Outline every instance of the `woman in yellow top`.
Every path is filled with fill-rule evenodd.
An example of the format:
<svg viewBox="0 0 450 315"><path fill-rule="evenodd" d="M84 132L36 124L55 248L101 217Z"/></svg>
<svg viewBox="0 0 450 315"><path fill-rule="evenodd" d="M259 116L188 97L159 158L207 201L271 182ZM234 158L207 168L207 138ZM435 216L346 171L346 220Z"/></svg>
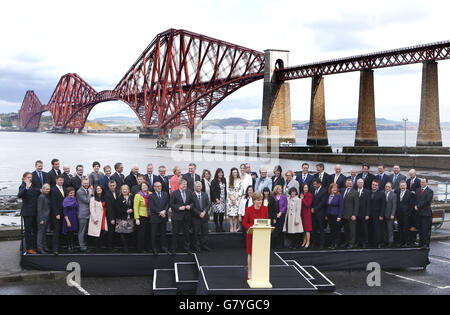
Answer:
<svg viewBox="0 0 450 315"><path fill-rule="evenodd" d="M137 244L137 248L139 253L147 253L149 252L147 239L148 229L150 217L150 209L148 203L149 197L151 193L149 190L150 184L146 181L140 184L140 192L134 196L134 215L138 232L137 238L138 238Z"/></svg>

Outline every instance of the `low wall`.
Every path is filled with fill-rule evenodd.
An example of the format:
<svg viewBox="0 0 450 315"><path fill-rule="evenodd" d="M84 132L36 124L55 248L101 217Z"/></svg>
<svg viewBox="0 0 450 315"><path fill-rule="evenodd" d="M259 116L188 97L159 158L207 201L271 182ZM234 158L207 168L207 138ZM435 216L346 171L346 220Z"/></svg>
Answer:
<svg viewBox="0 0 450 315"><path fill-rule="evenodd" d="M359 153L351 154L347 153L303 152L301 151L313 151L315 148L305 147L279 147L279 158L286 159L304 161L317 161L329 163L358 165L365 163L375 165L379 163L389 165L393 165L397 164L405 168L427 169L440 170L450 170L450 155L412 154L377 154ZM201 146L191 146L182 145L174 147L174 149L182 151L199 152L217 154L230 154L256 157L266 156L271 154L270 148L264 147L264 151L259 147L251 146L253 147L236 147L210 146L205 148Z"/></svg>

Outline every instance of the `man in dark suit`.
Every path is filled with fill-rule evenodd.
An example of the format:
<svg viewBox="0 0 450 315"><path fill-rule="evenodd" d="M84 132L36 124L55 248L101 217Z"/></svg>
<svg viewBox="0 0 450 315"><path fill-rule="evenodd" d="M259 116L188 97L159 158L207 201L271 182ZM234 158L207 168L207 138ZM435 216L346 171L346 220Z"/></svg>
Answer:
<svg viewBox="0 0 450 315"><path fill-rule="evenodd" d="M173 192L171 199L170 205L172 210L172 222L173 226L172 239L172 254L175 254L177 249L177 238L178 234L182 229L184 237L184 249L188 254L192 253L190 249L190 236L191 212L194 206L192 195L192 192L187 190L187 181L183 179L180 183L180 189Z"/></svg>
<svg viewBox="0 0 450 315"><path fill-rule="evenodd" d="M71 186L77 191L81 188L82 184L84 169L85 168L81 165L78 165L76 168L76 173L73 177L71 181Z"/></svg>
<svg viewBox="0 0 450 315"><path fill-rule="evenodd" d="M36 161L35 166L36 170L32 173L32 188L36 190L40 191L42 187L44 184L48 184L50 183L50 179L47 172L43 172L43 162L39 160L40 161Z"/></svg>
<svg viewBox="0 0 450 315"><path fill-rule="evenodd" d="M409 234L409 229L410 225L409 223L411 214L414 210L415 204L415 200L413 195L407 188L407 184L405 180L399 183L400 188L396 191L397 197L397 213L398 229L400 245L401 247L405 248L411 245Z"/></svg>
<svg viewBox="0 0 450 315"><path fill-rule="evenodd" d="M393 247L394 241L394 221L396 216L397 208L397 198L396 194L392 189L392 182L387 182L385 187L386 201L385 215L384 220L385 232L384 237L385 235L385 241L389 247Z"/></svg>
<svg viewBox="0 0 450 315"><path fill-rule="evenodd" d="M408 190L409 190L415 194L417 190L421 188L421 180L417 177L416 170L412 169L409 173L410 178L408 179L407 180L407 186Z"/></svg>
<svg viewBox="0 0 450 315"><path fill-rule="evenodd" d="M63 174L62 174L64 178L64 184L63 184L65 189L66 189L71 186L71 182L73 177L70 171L70 166L66 165L64 166L63 167Z"/></svg>
<svg viewBox="0 0 450 315"><path fill-rule="evenodd" d="M313 184L314 176L310 174L309 173L309 164L307 163L303 163L302 168L302 173L297 176L296 179L299 182L300 186L300 190L303 191L303 187L306 183L309 187L311 192L312 190L313 192Z"/></svg>
<svg viewBox="0 0 450 315"><path fill-rule="evenodd" d="M325 245L325 219L327 208L328 197L328 193L326 189L322 187L320 179L314 179L313 184L314 188L313 195L314 196L312 205L311 210L312 214L313 232L314 238L313 240L316 246L317 246L321 249L323 249Z"/></svg>
<svg viewBox="0 0 450 315"><path fill-rule="evenodd" d="M375 244L379 249L382 248L383 238L383 224L385 212L386 204L386 196L384 192L379 190L379 181L375 179L372 181L371 204L371 213L370 218L371 216L374 238Z"/></svg>
<svg viewBox="0 0 450 315"><path fill-rule="evenodd" d="M155 174L154 178L154 182L160 182L162 185L162 191L166 192L168 195L170 191L169 183L171 182L166 174L166 167L164 166L160 166L159 169L159 174L157 177Z"/></svg>
<svg viewBox="0 0 450 315"><path fill-rule="evenodd" d="M51 186L52 187L56 185L56 178L62 174L60 170L60 163L58 159L54 159L51 161L52 167L52 171L51 169L48 173L49 179L49 183Z"/></svg>
<svg viewBox="0 0 450 315"><path fill-rule="evenodd" d="M431 205L434 197L434 193L428 185L428 178L421 178L421 189L417 190L416 195L416 203L415 210L418 214L419 218L419 228L420 244L421 248L426 250L430 249L431 234L432 218L432 212Z"/></svg>
<svg viewBox="0 0 450 315"><path fill-rule="evenodd" d="M357 192L359 196L359 207L357 223L357 244L364 249L368 248L369 240L369 224L371 209L371 191L364 188L364 180L360 178L357 182Z"/></svg>
<svg viewBox="0 0 450 315"><path fill-rule="evenodd" d="M114 180L116 184L116 193L118 193L120 192L120 188L124 185L125 181L125 177L122 173L124 169L123 164L119 162L120 163L116 163L114 167L115 171L115 173L111 176L111 180Z"/></svg>
<svg viewBox="0 0 450 315"><path fill-rule="evenodd" d="M53 255L58 255L59 253L60 238L62 227L62 221L64 217L63 210L63 201L67 194L64 185L64 176L61 175L56 178L56 185L51 188L50 196L51 200L51 219L50 221L53 227L52 244Z"/></svg>
<svg viewBox="0 0 450 315"><path fill-rule="evenodd" d="M194 207L192 210L192 220L194 231L194 247L195 251L200 252L201 250L210 251L208 245L209 219L209 215L211 204L208 195L202 191L203 186L201 182L198 181L194 183L193 201L194 199Z"/></svg>
<svg viewBox="0 0 450 315"><path fill-rule="evenodd" d="M393 168L393 174L390 175L390 181L391 181L393 185L393 189L396 191L398 191L400 187L400 183L403 181L405 181L405 183L407 179L405 175L400 174L400 170L401 170L399 165L395 165Z"/></svg>
<svg viewBox="0 0 450 315"><path fill-rule="evenodd" d="M37 210L37 200L39 196L39 190L32 187L32 173L26 172L23 176L23 181L20 187L19 186L18 198L22 199L21 215L23 219L24 225L25 249L28 254L37 254Z"/></svg>
<svg viewBox="0 0 450 315"><path fill-rule="evenodd" d="M338 189L341 190L345 188L346 186L346 178L342 173L342 166L340 165L336 165L335 170L335 174L331 175L330 178L331 183L334 183L338 185Z"/></svg>
<svg viewBox="0 0 450 315"><path fill-rule="evenodd" d="M140 173L137 177L137 184L131 188L131 194L134 195L138 194L140 192L141 188L141 184L145 182L145 176L141 174ZM149 189L150 191L150 188Z"/></svg>
<svg viewBox="0 0 450 315"><path fill-rule="evenodd" d="M341 190L344 198L344 205L343 220L345 236L345 244L341 247L345 247L349 249L353 249L356 244L356 222L359 210L359 196L357 192L353 188L353 183L351 179L347 179L346 182L346 188Z"/></svg>
<svg viewBox="0 0 450 315"><path fill-rule="evenodd" d="M385 170L384 165L380 165L378 168L378 173L375 177L379 182L380 183L379 188L379 190L384 191L385 191L385 187L388 182L391 182L391 178L386 173L385 175Z"/></svg>
<svg viewBox="0 0 450 315"><path fill-rule="evenodd" d="M168 253L166 234L167 233L166 228L168 220L168 214L170 202L170 198L168 193L162 191L162 184L159 182L155 182L154 187L155 192L149 196L149 200L151 229L153 253L158 256L158 244L157 240L158 234L160 237L160 246L162 252Z"/></svg>
<svg viewBox="0 0 450 315"><path fill-rule="evenodd" d="M148 164L147 167L147 172L144 176L146 182L147 181L150 185L150 191L153 192L154 192L154 188L153 188L155 181L155 177L156 177L153 173L153 166L152 164Z"/></svg>
<svg viewBox="0 0 450 315"><path fill-rule="evenodd" d="M108 226L107 240L107 244L109 251L113 251L113 243L115 231L116 217L116 213L120 211L118 201L117 184L114 180L110 180L108 187L108 190L105 194L106 219Z"/></svg>
<svg viewBox="0 0 450 315"><path fill-rule="evenodd" d="M413 195L414 199L414 203L416 202L415 197L416 199L416 191L421 188L421 181L417 176L416 171L417 170L413 169L409 171L409 177L410 177L407 181L407 188ZM416 244L417 237L419 226L419 216L417 211L413 211L410 218L410 238L412 242L412 246Z"/></svg>
<svg viewBox="0 0 450 315"><path fill-rule="evenodd" d="M321 186L327 190L331 183L330 176L330 175L325 172L325 167L323 163L320 163L316 165L317 172L314 176L314 180L317 179L319 179L321 183Z"/></svg>
<svg viewBox="0 0 450 315"><path fill-rule="evenodd" d="M374 175L370 173L370 166L366 164L367 165L363 165L362 171L363 172L358 175L356 180L363 179L364 181L364 188L370 191L372 190L372 182L375 178L375 176Z"/></svg>
<svg viewBox="0 0 450 315"><path fill-rule="evenodd" d="M112 170L110 166L108 165L106 165L103 169L105 174L100 181L100 185L103 189L104 192L108 191L109 187L108 189L109 182L111 179L112 174Z"/></svg>
<svg viewBox="0 0 450 315"><path fill-rule="evenodd" d="M189 171L188 173L183 175L183 179L187 181L187 189L191 192L195 191L194 190L194 183L197 181L201 181L201 179L200 175L196 174L196 164L192 163L190 164L189 165Z"/></svg>
<svg viewBox="0 0 450 315"><path fill-rule="evenodd" d="M129 186L130 190L136 185L137 185L137 177L139 174L139 167L137 166L133 166L131 171L129 175L125 178L124 183L124 184ZM119 189L119 191L121 187L120 185Z"/></svg>
<svg viewBox="0 0 450 315"><path fill-rule="evenodd" d="M358 183L357 177L358 173L357 175L357 170L354 168L353 168L350 173L351 175L346 179L351 179L353 184L353 187L356 191L358 188L358 186L357 181Z"/></svg>

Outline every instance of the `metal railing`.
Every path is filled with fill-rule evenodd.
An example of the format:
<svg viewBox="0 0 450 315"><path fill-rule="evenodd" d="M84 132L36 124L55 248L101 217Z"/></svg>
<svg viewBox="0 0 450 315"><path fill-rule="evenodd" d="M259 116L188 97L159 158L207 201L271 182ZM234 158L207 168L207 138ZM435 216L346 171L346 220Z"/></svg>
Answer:
<svg viewBox="0 0 450 315"><path fill-rule="evenodd" d="M445 192L439 193L434 193L434 196L444 196L444 201L447 205L450 201L450 197L449 199L450 191L450 182L446 182L438 184L441 185L445 185ZM17 209L15 210L0 210L0 214L7 213L13 213L21 209ZM5 199L12 198L17 198L17 196L15 195L1 195L0 193L0 198L7 198Z"/></svg>
<svg viewBox="0 0 450 315"><path fill-rule="evenodd" d="M449 190L450 182L444 182L446 183L442 183L440 184L445 184L446 188L445 187L445 192L443 193L436 193L433 195L438 196L445 196L445 200L444 198L445 204L448 204L449 202L449 197L448 199L449 194Z"/></svg>

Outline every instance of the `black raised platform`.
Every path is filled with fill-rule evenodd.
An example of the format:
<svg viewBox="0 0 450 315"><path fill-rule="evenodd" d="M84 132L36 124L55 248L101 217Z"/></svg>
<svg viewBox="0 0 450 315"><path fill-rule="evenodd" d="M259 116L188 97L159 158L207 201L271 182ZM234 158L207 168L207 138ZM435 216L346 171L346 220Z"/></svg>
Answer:
<svg viewBox="0 0 450 315"><path fill-rule="evenodd" d="M383 270L402 270L416 268L425 268L430 264L429 259L429 250L423 250L419 248L396 248L394 249L364 249L342 250L306 251L282 251L275 253L284 261L290 260L298 262L302 266L308 265L317 267L322 271L339 271L366 270L368 264L374 262L378 262Z"/></svg>
<svg viewBox="0 0 450 315"><path fill-rule="evenodd" d="M334 291L335 285L321 272L345 270L366 270L367 265L372 262L380 263L383 270L390 270L416 268L426 268L429 263L428 257L429 251L416 248L402 249L378 249L330 250L318 251L314 250L296 251L277 250L271 252L271 279L274 289L269 291L265 290L256 291L249 288L246 282L247 278L247 257L243 235L239 233L210 233L211 252L203 252L195 254L180 253L174 256L163 254L156 256L152 254L120 253L109 254L104 253L45 255L22 255L21 264L24 269L50 271L65 271L68 264L74 262L80 263L83 277L96 276L153 276L154 294L223 294L312 294L324 291Z"/></svg>

